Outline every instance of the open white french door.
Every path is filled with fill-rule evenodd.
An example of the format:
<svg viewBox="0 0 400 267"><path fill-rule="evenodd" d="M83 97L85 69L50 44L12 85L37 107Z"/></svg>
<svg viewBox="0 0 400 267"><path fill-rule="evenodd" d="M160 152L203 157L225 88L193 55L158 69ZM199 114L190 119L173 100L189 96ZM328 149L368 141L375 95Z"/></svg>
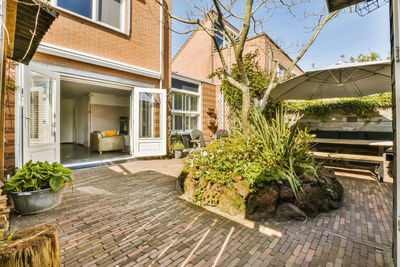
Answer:
<svg viewBox="0 0 400 267"><path fill-rule="evenodd" d="M162 156L166 155L166 115L167 111L166 106L166 90L162 89L142 88L135 87L132 94L133 96L132 103L133 109L133 138L132 136L133 144L133 156L138 157Z"/></svg>
<svg viewBox="0 0 400 267"><path fill-rule="evenodd" d="M23 163L31 160L35 162L38 161L60 162L60 143L59 120L60 86L60 79L59 74L42 68L33 63L28 66L22 65L22 74L23 79L22 84L23 94L22 127L23 148L22 159Z"/></svg>

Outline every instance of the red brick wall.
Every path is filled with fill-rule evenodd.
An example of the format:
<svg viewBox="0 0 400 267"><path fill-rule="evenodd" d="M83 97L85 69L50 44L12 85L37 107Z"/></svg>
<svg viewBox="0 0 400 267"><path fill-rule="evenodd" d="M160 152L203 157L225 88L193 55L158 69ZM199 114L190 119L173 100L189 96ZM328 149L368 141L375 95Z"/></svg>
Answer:
<svg viewBox="0 0 400 267"><path fill-rule="evenodd" d="M103 67L91 64L59 57L51 55L40 53L37 52L34 56L32 60L33 61L63 67L71 68L79 70L92 72L100 74L108 75L126 79L129 79L141 82L153 84L157 87L159 87L159 80L157 79L142 76L130 73L108 68Z"/></svg>
<svg viewBox="0 0 400 267"><path fill-rule="evenodd" d="M61 10L57 9L60 14L44 37L43 42L87 53L141 67L156 71L160 71L160 7L155 1L149 0L126 0L131 2L131 17L129 23L131 26L130 31L123 33L108 28L96 23ZM165 1L171 10L171 0Z"/></svg>
<svg viewBox="0 0 400 267"><path fill-rule="evenodd" d="M11 86L7 86L5 117L5 137L6 143L5 141L4 163L6 173L11 173L15 167L15 89ZM9 67L7 70L7 78L6 83L10 85L15 83L15 64L13 61L9 61Z"/></svg>
<svg viewBox="0 0 400 267"><path fill-rule="evenodd" d="M202 129L205 140L210 140L210 133L212 139L215 140L215 132L210 129L207 125L208 121L212 118L207 114L208 108L214 108L216 111L216 86L212 84L206 83L202 83L202 115L201 113L202 119Z"/></svg>

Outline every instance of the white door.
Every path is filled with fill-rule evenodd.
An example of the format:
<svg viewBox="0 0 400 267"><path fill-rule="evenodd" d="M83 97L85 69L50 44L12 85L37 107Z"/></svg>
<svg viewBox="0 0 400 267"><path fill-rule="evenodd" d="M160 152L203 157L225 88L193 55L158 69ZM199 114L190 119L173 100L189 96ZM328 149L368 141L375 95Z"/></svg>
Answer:
<svg viewBox="0 0 400 267"><path fill-rule="evenodd" d="M136 88L133 91L133 155L136 157L161 156L166 155L166 90L162 89Z"/></svg>
<svg viewBox="0 0 400 267"><path fill-rule="evenodd" d="M60 83L59 74L47 70L31 64L30 66L22 65L23 73L23 163L31 160L35 162L38 161L60 162L59 104L60 92Z"/></svg>

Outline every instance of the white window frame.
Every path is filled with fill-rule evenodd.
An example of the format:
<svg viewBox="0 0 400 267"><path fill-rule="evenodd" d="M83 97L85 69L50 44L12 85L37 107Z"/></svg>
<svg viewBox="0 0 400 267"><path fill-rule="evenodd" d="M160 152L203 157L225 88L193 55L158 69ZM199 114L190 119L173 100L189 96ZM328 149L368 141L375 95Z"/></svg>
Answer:
<svg viewBox="0 0 400 267"><path fill-rule="evenodd" d="M172 111L171 109L172 117L172 133L189 134L191 131L191 129L186 130L186 115L190 116L194 115L198 116L197 125L197 129L202 130L202 93L202 89L201 82L197 82L192 80L186 79L179 77L173 77L176 79L192 83L198 85L198 92L194 92L182 89L172 88L172 93L178 93L183 95L182 99L186 99L186 96L194 96L198 97L197 106L197 111L185 111L186 100L182 100L182 110L174 110L174 103L175 97L172 98ZM182 125L183 129L181 130L174 130L175 120L175 115L183 115Z"/></svg>
<svg viewBox="0 0 400 267"><path fill-rule="evenodd" d="M51 5L52 5L65 12L73 15L83 19L100 25L111 29L122 33L126 33L128 28L127 25L126 15L127 7L130 9L130 5L131 1L129 0L120 0L122 1L121 6L121 19L120 23L121 27L119 28L108 24L98 20L98 1L100 0L91 0L92 2L92 11L91 18L84 16L64 8L58 6L58 0L51 0ZM130 20L129 16L128 18L128 22ZM130 17L130 11L128 14L129 14Z"/></svg>
<svg viewBox="0 0 400 267"><path fill-rule="evenodd" d="M224 48L228 46L230 42L229 38L225 34L224 32L220 30L214 24L214 31L218 38L222 39L223 43L219 46L223 48ZM235 30L228 25L225 25L231 33L234 38L237 38L238 34ZM214 46L214 50L216 50L215 44ZM215 22L213 23L218 23L219 25L219 22Z"/></svg>

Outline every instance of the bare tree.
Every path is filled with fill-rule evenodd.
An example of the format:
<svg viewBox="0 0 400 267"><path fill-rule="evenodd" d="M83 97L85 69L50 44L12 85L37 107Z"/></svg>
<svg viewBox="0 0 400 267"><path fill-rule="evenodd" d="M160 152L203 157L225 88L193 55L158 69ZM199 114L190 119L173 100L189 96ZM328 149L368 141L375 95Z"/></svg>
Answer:
<svg viewBox="0 0 400 267"><path fill-rule="evenodd" d="M251 102L249 81L243 59L243 55L246 41L250 30L254 28L254 32L256 32L256 25L260 23L260 19L256 18L255 14L262 9L267 13L278 8L286 8L294 16L292 8L304 2L306 0L253 0L239 1L240 4L244 4L241 12L234 12L240 8L234 7L239 4L237 0L212 0L207 7L207 2L201 1L194 3L189 0L185 0L191 11L187 13L187 18L182 18L171 14L161 0L154 0L165 9L171 18L184 24L192 26L192 29L184 32L201 30L205 31L212 39L216 50L220 58L225 79L233 86L241 90L242 94L242 103L241 118L243 133L248 135L249 131L249 115L251 108ZM266 91L261 104L263 110L269 98L270 93L276 85L289 77L292 70L312 44L327 22L335 16L337 12L326 15L320 15L320 22L312 38L292 63L283 76L277 82L273 82L276 78L277 70L274 70L272 75L273 79ZM235 57L236 64L240 74L240 80L233 79L230 57L231 49ZM233 32L229 24L228 19L233 19L243 26L237 32ZM224 47L219 44L217 34L224 37L227 41L228 45ZM223 49L228 48L227 55L224 55ZM279 62L275 62L276 69L279 65ZM215 27L217 22L219 27Z"/></svg>

